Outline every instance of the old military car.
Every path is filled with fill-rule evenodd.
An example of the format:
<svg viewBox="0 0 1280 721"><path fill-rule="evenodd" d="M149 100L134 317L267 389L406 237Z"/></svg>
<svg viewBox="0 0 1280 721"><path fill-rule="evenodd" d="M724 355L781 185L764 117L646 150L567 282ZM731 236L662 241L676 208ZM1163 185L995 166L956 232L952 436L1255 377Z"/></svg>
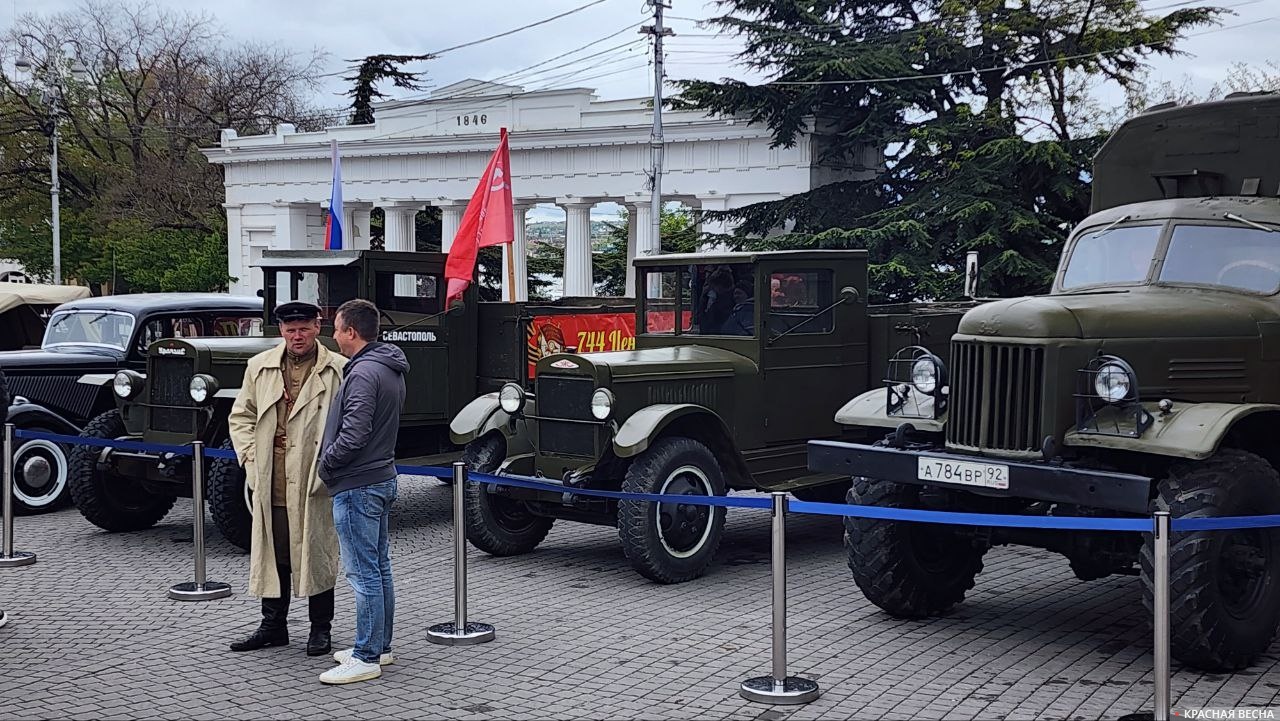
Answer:
<svg viewBox="0 0 1280 721"><path fill-rule="evenodd" d="M589 355L562 353L540 359L532 391L513 383L472 402L450 424L454 442L467 444L464 459L473 470L544 477L567 492L545 492L493 484L469 484L466 488L467 536L476 548L498 556L530 552L544 539L556 519L617 526L625 554L639 573L659 583L678 583L703 575L720 544L725 509L697 505L622 501L567 493L579 488L666 494L723 495L734 489L784 490L803 498L841 498L849 484L847 473L805 473L805 440L814 437L839 438L846 432L832 419L842 400L869 387L869 357L882 357L904 345L924 342L943 355L961 312L937 307L888 307L869 311L867 304L867 259L865 250L663 255L635 259L638 298L635 349Z"/></svg>
<svg viewBox="0 0 1280 721"><path fill-rule="evenodd" d="M110 388L113 377L119 370L143 368L148 344L162 338L208 335L241 335L257 331L261 314L262 299L218 294L140 294L87 298L88 289L53 286L28 286L39 294L31 297L46 300L67 296L81 298L57 306L50 316L39 349L0 352L0 367L4 368L11 396L9 419L17 428L76 435L90 419L115 406ZM13 457L15 510L20 513L40 513L63 506L71 494L67 446L43 439L18 440ZM10 310L33 316L37 305ZM48 288L67 288L51 294Z"/></svg>
<svg viewBox="0 0 1280 721"><path fill-rule="evenodd" d="M449 442L447 423L475 394L499 388L506 381L528 383L531 353L540 354L539 340L550 351L578 343L544 329L544 335L530 336L537 322L557 319L561 327L595 318L634 317L631 300L569 299L555 303L479 303L474 285L458 305L444 309L444 253L297 250L265 252L253 271L262 273L265 301L254 298L260 321L266 320L267 338L168 338L150 344L144 373L129 368L113 377L116 406L99 414L84 430L85 435L102 438L124 438L168 445L185 445L199 438L210 448L231 449L226 420L241 383L248 358L281 342L269 311L286 300L304 300L321 306L324 316L323 342L336 351L331 338L333 316L340 304L355 297L373 300L383 314L380 339L400 346L411 365L407 382L409 392L398 435L397 454L403 461L438 464L456 459L462 451ZM81 513L97 526L114 532L152 527L166 515L178 497L191 495L191 456L82 448L71 453L74 499ZM218 459L208 462L208 498L213 519L225 538L245 550L249 546L250 524L243 470L234 460Z"/></svg>
<svg viewBox="0 0 1280 721"><path fill-rule="evenodd" d="M1155 107L1123 123L1096 155L1092 214L1070 233L1050 295L997 301L969 310L953 339L949 362L916 347L889 366L887 387L854 399L835 416L849 431L865 433L865 443L811 442L810 469L853 476L849 502L882 506L1058 516L1143 516L1162 508L1181 518L1280 513L1280 198L1280 95L1239 95L1212 104ZM853 577L867 598L892 614L911 618L941 614L961 601L981 570L984 552L997 544L1024 544L1061 552L1081 580L1117 573L1140 575L1148 608L1152 602L1152 538L1151 534L980 528L848 519L846 541ZM1269 648L1280 620L1280 530L1256 529L1172 534L1170 625L1173 655L1189 666L1217 670L1242 668Z"/></svg>

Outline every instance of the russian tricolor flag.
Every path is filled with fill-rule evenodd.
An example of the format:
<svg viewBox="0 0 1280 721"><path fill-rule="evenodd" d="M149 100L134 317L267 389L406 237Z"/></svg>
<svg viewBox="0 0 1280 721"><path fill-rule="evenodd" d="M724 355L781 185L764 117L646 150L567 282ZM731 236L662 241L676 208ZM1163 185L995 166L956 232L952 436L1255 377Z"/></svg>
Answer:
<svg viewBox="0 0 1280 721"><path fill-rule="evenodd" d="M326 222L324 247L328 250L342 250L344 233L343 222L343 202L340 160L337 141L332 139L331 144L332 180L330 202Z"/></svg>

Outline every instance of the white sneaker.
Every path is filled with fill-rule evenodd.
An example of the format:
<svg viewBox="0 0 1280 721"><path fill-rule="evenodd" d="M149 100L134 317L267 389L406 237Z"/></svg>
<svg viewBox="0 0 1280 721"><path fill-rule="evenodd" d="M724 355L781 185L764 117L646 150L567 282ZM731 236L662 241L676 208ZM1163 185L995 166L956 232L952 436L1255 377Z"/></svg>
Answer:
<svg viewBox="0 0 1280 721"><path fill-rule="evenodd" d="M8 617L5 611L0 610L0 627L2 627L8 622ZM384 657L391 655L389 654L384 654Z"/></svg>
<svg viewBox="0 0 1280 721"><path fill-rule="evenodd" d="M346 649L338 651L333 654L333 660L339 664L347 663L353 657L354 649ZM389 651L380 655L378 665L383 666L391 665L395 662L395 658L393 652Z"/></svg>
<svg viewBox="0 0 1280 721"><path fill-rule="evenodd" d="M345 684L378 678L382 673L381 667L376 664L368 663L352 658L344 663L320 675L319 679L322 684Z"/></svg>

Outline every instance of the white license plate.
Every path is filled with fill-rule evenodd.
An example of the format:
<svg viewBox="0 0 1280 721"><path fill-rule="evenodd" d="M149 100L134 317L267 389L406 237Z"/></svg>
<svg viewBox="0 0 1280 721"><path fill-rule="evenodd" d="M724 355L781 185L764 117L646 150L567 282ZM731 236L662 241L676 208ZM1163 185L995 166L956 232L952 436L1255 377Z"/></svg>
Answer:
<svg viewBox="0 0 1280 721"><path fill-rule="evenodd" d="M1009 470L1008 465L983 463L924 457L918 457L918 479L922 481L945 482L999 489L1009 489Z"/></svg>

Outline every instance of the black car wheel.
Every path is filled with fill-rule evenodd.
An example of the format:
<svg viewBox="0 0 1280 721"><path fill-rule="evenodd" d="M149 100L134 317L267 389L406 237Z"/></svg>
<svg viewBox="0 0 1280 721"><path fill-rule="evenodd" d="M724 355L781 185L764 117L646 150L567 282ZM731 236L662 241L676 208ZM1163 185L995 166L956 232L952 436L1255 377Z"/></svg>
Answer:
<svg viewBox="0 0 1280 721"><path fill-rule="evenodd" d="M845 517L845 544L848 563L855 581L867 599L893 616L908 618L921 618L943 613L963 600L966 592L974 586L976 576L982 569L985 549L958 535L954 527L938 524L903 522ZM850 504L895 508L921 508L919 486L855 477L847 498Z"/></svg>
<svg viewBox="0 0 1280 721"><path fill-rule="evenodd" d="M495 556L512 556L531 552L544 540L554 523L554 519L534 514L526 503L490 491L481 483L468 482L463 489L454 488L454 492L463 492L467 539L478 549ZM498 433L491 433L468 444L461 459L469 470L491 474L498 470L505 459L506 440Z"/></svg>
<svg viewBox="0 0 1280 721"><path fill-rule="evenodd" d="M164 518L176 501L176 497L151 493L137 480L120 475L112 471L109 463L100 462L106 454L106 449L87 446L75 446L69 457L69 486L74 504L83 516L93 524L108 531L134 531L150 528ZM88 424L81 435L86 437L104 439L120 439L126 436L126 429L118 411L113 410L99 415Z"/></svg>
<svg viewBox="0 0 1280 721"><path fill-rule="evenodd" d="M1172 655L1187 666L1213 671L1228 671L1244 668L1268 649L1280 623L1280 528L1260 528L1223 531L1173 532L1170 541L1170 623ZM1280 475L1266 460L1249 452L1225 448L1206 460L1176 464L1159 484L1153 510L1168 510L1174 519L1280 513ZM1153 604L1153 541L1147 533L1141 555L1141 574L1144 590L1144 601L1149 611Z"/></svg>
<svg viewBox="0 0 1280 721"><path fill-rule="evenodd" d="M70 501L70 492L68 488L68 448L62 444L42 439L15 439L13 463L14 476L13 480L14 512L19 515L32 515L49 512L66 506ZM24 430L43 432L53 432L50 428L32 427Z"/></svg>
<svg viewBox="0 0 1280 721"><path fill-rule="evenodd" d="M618 531L625 554L639 573L653 581L670 584L688 581L703 575L714 558L722 537L725 515L725 508L702 505L623 500L618 503ZM688 438L671 437L659 439L628 467L622 487L622 491L636 493L717 496L726 494L723 474L713 454L705 445Z"/></svg>
<svg viewBox="0 0 1280 721"><path fill-rule="evenodd" d="M249 493L244 470L235 459L216 458L211 461L208 476L208 492L210 512L216 526L226 539L241 550L249 551L252 532L252 518L249 502ZM223 450L234 450L229 438L218 447Z"/></svg>

